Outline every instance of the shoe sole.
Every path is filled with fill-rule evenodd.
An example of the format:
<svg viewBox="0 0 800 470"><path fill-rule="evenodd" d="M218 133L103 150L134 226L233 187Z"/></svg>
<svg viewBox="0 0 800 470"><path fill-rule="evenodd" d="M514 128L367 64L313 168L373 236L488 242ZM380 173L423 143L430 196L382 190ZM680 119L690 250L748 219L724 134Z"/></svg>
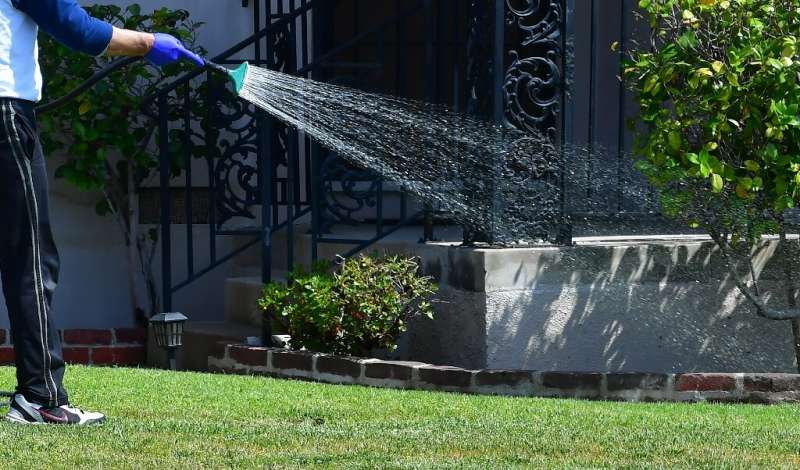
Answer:
<svg viewBox="0 0 800 470"><path fill-rule="evenodd" d="M104 417L91 421L81 424L77 424L80 426L92 426L105 424L106 420L106 419L105 415Z"/></svg>
<svg viewBox="0 0 800 470"><path fill-rule="evenodd" d="M15 424L28 425L39 425L44 424L46 423L38 422L33 422L7 415L5 417L6 422L7 421Z"/></svg>
<svg viewBox="0 0 800 470"><path fill-rule="evenodd" d="M95 420L86 422L82 424L76 423L65 423L61 424L57 423L35 422L28 421L24 419L19 418L12 416L6 415L5 418L6 421L16 424L25 425L43 425L48 424L53 425L66 426L70 425L75 426L90 426L101 425L105 423L106 419L105 417Z"/></svg>

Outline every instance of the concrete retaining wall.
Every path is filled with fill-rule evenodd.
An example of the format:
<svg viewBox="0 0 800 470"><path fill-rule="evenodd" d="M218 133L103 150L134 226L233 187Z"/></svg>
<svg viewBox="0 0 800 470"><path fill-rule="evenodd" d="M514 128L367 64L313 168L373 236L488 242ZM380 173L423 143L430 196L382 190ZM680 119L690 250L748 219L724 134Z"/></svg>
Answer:
<svg viewBox="0 0 800 470"><path fill-rule="evenodd" d="M438 280L441 290L436 307L437 319L416 321L402 341L395 358L472 368L673 373L698 371L711 372L796 372L790 324L761 319L735 287L713 243L701 237L661 238L650 237L642 239L580 240L578 246L513 249L478 249L439 245L398 246L395 250L422 256L426 271ZM764 292L780 305L785 296L779 289L783 272L774 241L766 241L756 256L756 270Z"/></svg>

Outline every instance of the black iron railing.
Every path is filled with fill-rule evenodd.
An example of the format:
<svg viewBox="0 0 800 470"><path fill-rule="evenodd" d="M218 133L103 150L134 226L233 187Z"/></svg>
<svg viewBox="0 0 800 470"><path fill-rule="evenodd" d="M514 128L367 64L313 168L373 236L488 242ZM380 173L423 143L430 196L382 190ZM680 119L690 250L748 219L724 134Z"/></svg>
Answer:
<svg viewBox="0 0 800 470"><path fill-rule="evenodd" d="M416 209L401 186L390 187L370 170L351 167L298 131L288 127L229 93L222 78L209 71L194 71L174 81L149 100L159 123L161 240L163 310L172 310L172 295L254 246L260 246L262 280L270 281L273 270L273 241L277 231L284 231L286 269L293 269L297 226L311 231L310 260L317 260L321 244L351 245L342 256L350 256L403 227L426 219L424 210ZM349 38L330 46L323 43L324 16L333 2L308 0L280 2L252 1L255 33L212 59L217 64L237 65L242 62L320 80L337 80L337 69L385 68L386 55L358 56L366 40L374 44L384 43L414 17L431 16L433 1L399 2L401 8L381 22L357 29ZM334 229L338 224L368 224L375 231L363 238L337 236ZM197 197L198 186L207 190L207 224L198 225L193 197ZM180 233L175 231L173 200L174 191L184 191ZM220 253L219 239L234 236L244 238L237 248ZM207 225L206 248L197 246L197 229ZM399 203L390 217L385 210L385 201L390 194ZM176 265L178 244L185 246L184 261ZM421 228L423 238L431 236L432 228Z"/></svg>
<svg viewBox="0 0 800 470"><path fill-rule="evenodd" d="M247 59L251 64L305 77L440 103L521 129L546 133L555 143L587 145L587 156L544 163L556 169L554 189L546 195L548 207L558 207L546 231L553 242L571 243L569 215L638 213L649 210L647 201L624 199L623 168L629 167L630 135L623 130L630 99L616 81L619 92L610 98L597 92L610 89L606 81L618 74L620 53L609 50L613 39L630 48L635 33L631 17L635 0L472 0L468 3L461 0L253 0L242 2L254 10L253 34L212 59L219 64L237 65ZM286 251L286 269L293 268L297 230L310 232L309 258L316 261L324 244L349 245L343 256L350 256L403 227L418 223L422 240L432 239L434 215L447 217L410 196L400 182L388 183L368 169L354 167L302 134L234 96L213 72L197 71L179 78L152 98L159 124L163 309L171 310L173 294L254 245L260 247L262 280L270 280L274 266L274 250ZM179 267L173 244L173 191L185 191L180 240L186 247ZM207 247L198 248L194 198L200 190L207 193ZM244 237L238 248L220 252L217 241L230 236ZM341 236L338 228L348 224L366 227L363 237ZM493 241L493 234L465 232L466 241ZM609 150L601 162L592 150L597 140ZM283 247L272 246L278 232L283 231Z"/></svg>

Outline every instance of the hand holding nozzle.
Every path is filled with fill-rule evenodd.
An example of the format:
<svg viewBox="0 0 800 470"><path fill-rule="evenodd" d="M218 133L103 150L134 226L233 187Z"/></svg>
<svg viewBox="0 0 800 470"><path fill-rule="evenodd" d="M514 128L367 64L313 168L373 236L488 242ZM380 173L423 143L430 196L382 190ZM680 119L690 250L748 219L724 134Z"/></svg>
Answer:
<svg viewBox="0 0 800 470"><path fill-rule="evenodd" d="M159 33L154 34L155 39L152 48L145 56L146 59L156 66L162 66L174 63L184 59L192 61L199 67L203 67L206 63L203 58L186 48L179 39L167 34Z"/></svg>

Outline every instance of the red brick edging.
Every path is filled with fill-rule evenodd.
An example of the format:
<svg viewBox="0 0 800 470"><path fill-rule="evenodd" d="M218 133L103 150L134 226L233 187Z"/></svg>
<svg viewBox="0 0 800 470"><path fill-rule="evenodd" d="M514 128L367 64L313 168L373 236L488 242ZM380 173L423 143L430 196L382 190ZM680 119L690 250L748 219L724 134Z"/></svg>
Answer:
<svg viewBox="0 0 800 470"><path fill-rule="evenodd" d="M502 370L472 370L414 362L392 361L337 356L299 351L219 343L209 358L209 369L217 372L263 375L285 378L293 378L340 384L356 384L382 387L449 391L479 394L599 399L631 401L675 401L690 402L713 401L763 403L800 402L800 374L740 373L695 373L673 374L643 373L614 373Z"/></svg>
<svg viewBox="0 0 800 470"><path fill-rule="evenodd" d="M62 341L65 362L92 365L118 365L131 366L144 364L146 357L146 345L147 333L145 328L117 328L113 329L72 329L60 330ZM6 329L0 329L0 364L4 365L13 364L15 359L14 349Z"/></svg>

